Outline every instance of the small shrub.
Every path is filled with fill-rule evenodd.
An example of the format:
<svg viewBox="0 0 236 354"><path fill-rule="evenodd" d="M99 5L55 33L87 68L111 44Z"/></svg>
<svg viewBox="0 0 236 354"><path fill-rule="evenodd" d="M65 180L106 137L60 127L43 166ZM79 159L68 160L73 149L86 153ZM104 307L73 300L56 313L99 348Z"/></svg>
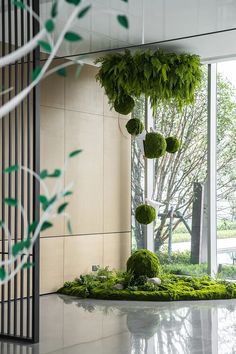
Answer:
<svg viewBox="0 0 236 354"><path fill-rule="evenodd" d="M146 284L140 286L139 289L139 290L151 292L159 290L158 289L158 285L148 282L144 283Z"/></svg>
<svg viewBox="0 0 236 354"><path fill-rule="evenodd" d="M99 267L97 271L97 276L106 276L107 278L111 278L113 275L113 271L109 269L109 266L105 266L107 267L101 268Z"/></svg>
<svg viewBox="0 0 236 354"><path fill-rule="evenodd" d="M117 99L114 103L114 108L116 112L123 115L127 115L132 112L133 108L134 110L135 103L132 97L127 95L128 96L122 96L122 98L118 101Z"/></svg>
<svg viewBox="0 0 236 354"><path fill-rule="evenodd" d="M170 259L167 251L162 251L159 253L158 254L159 259L161 264L174 264L172 265L181 264L190 264L190 259L191 255L190 251L186 250L188 251L178 252L180 251L172 252Z"/></svg>
<svg viewBox="0 0 236 354"><path fill-rule="evenodd" d="M134 278L138 278L141 276L145 276L149 278L155 277L159 275L160 271L160 265L158 257L153 253L152 252L145 249L141 249L133 253L130 257L127 262L127 270L128 272L133 274Z"/></svg>
<svg viewBox="0 0 236 354"><path fill-rule="evenodd" d="M144 142L144 147L145 157L148 158L152 159L154 158L158 158L164 155L166 151L167 144L165 139L161 134L153 132L149 132L151 133L147 133Z"/></svg>
<svg viewBox="0 0 236 354"><path fill-rule="evenodd" d="M146 204L142 204L136 208L135 215L136 220L141 224L147 225L154 221L156 218L156 212L154 208L153 207Z"/></svg>
<svg viewBox="0 0 236 354"><path fill-rule="evenodd" d="M144 126L141 120L136 118L133 118L129 120L126 125L126 130L127 128L128 133L134 136L136 136L142 133L144 129Z"/></svg>
<svg viewBox="0 0 236 354"><path fill-rule="evenodd" d="M171 136L166 138L166 142L167 146L166 147L166 151L169 153L176 153L180 148L180 144L181 146L179 139L177 137L173 137Z"/></svg>

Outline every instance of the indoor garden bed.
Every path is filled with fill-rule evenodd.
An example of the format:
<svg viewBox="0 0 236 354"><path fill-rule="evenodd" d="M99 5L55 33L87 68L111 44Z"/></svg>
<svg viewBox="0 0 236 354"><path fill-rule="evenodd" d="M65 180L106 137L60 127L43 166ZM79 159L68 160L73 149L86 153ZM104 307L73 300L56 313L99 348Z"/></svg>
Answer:
<svg viewBox="0 0 236 354"><path fill-rule="evenodd" d="M139 250L134 253L127 262L127 272L111 271L107 268L103 269L99 269L96 273L80 276L80 278L70 282L66 282L63 287L58 290L58 293L85 298L89 298L109 300L125 300L148 301L166 301L189 300L198 300L225 299L236 298L236 285L222 280L214 280L207 276L196 277L192 276L180 276L172 274L164 274L157 256L146 250Z"/></svg>

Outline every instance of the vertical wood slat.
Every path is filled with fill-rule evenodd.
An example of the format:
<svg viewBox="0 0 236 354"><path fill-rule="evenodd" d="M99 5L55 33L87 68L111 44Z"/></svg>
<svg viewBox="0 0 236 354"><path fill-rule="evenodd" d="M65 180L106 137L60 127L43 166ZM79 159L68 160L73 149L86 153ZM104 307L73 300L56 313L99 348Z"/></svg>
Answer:
<svg viewBox="0 0 236 354"><path fill-rule="evenodd" d="M5 334L5 285L2 285L1 288L1 334ZM1 8L2 36L2 55L3 57L6 53L5 36L5 2L6 1L2 0ZM2 171L5 167L5 119L2 119L1 126L2 131L1 134L1 140L2 144L1 147L2 151L2 155L1 157L2 161L1 165ZM3 173L2 176L2 186L1 190L2 196L2 211L1 216L2 220L5 220L5 205L3 201L5 197L5 177ZM5 233L3 228L1 228L1 249L2 253L1 258L3 262L5 259ZM2 78L1 82L1 86L3 90L5 86L5 68L2 68L1 73ZM2 97L2 106L5 102L5 98L3 94Z"/></svg>
<svg viewBox="0 0 236 354"><path fill-rule="evenodd" d="M28 261L34 262L34 269L23 269L14 279L1 287L0 337L27 341L32 342L38 342L39 336L39 240L33 250L33 255L28 257ZM1 120L0 125L0 133L1 139L0 144L1 154L0 152L1 171L13 164L20 164L39 172L39 91L37 87L19 106ZM25 229L23 219L20 214L19 209L6 206L3 200L7 197L15 198L24 206L29 223L39 219L39 186L30 176L23 172L16 172L8 174L1 173L1 184L0 188L2 209L0 219L5 221L12 236L8 243L6 232L0 228L1 238L0 242L1 246L0 255L2 261L7 259L13 243L22 240L27 233ZM18 9L12 5L12 0L1 0L0 20L2 35L2 41L1 46L2 56L23 45L33 37L39 30L38 25L29 13L26 14L24 9ZM5 68L0 69L1 78L0 85L6 89L13 86L14 88L9 94L0 96L2 105L30 84L32 70L38 63L38 50ZM39 0L25 0L28 6L32 6L35 13L39 14ZM16 261L14 267L18 266Z"/></svg>
<svg viewBox="0 0 236 354"><path fill-rule="evenodd" d="M8 166L12 166L12 116L11 111L8 116ZM8 282L7 293L7 334L10 335L11 333L11 281ZM8 4L7 8L8 14L8 53L11 53L12 47L12 21L11 14L12 16L11 6L11 2L12 1L8 0ZM11 198L12 196L12 177L11 173L7 175L8 183L8 197ZM7 210L8 218L8 230L12 233L11 221L12 207L8 206ZM12 87L12 65L9 65L8 70L8 88ZM9 256L11 249L11 243L8 238L7 245L8 245L7 250ZM12 98L11 91L8 95L8 100Z"/></svg>
<svg viewBox="0 0 236 354"><path fill-rule="evenodd" d="M14 321L13 319L14 325L14 331L13 333L16 337L18 328L17 324L18 320L18 303L17 299L18 295L18 275L16 275L14 279ZM18 135L18 123L19 115L18 108L17 106L14 113L15 115L15 164L18 165L18 146L19 142ZM19 48L18 47L18 12L16 7L14 7L14 21L15 45L15 49ZM14 219L14 242L17 242L18 232L18 210L19 209L15 208ZM15 199L19 200L18 188L18 184L19 174L17 170L15 173ZM15 94L19 93L18 92L18 64L16 61L15 66ZM17 260L14 265L14 268L16 268L18 264Z"/></svg>

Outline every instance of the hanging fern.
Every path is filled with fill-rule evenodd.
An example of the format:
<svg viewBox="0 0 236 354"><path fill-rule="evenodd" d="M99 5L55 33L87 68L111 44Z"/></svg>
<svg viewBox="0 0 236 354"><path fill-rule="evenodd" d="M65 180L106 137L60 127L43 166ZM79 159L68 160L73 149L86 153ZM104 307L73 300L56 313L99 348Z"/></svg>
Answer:
<svg viewBox="0 0 236 354"><path fill-rule="evenodd" d="M111 104L122 102L123 96L129 96L137 98L142 94L149 98L154 114L159 101L166 102L175 102L181 110L186 105L193 103L195 91L200 85L202 74L200 59L197 55L184 54L166 53L160 50L154 51L138 51L133 54L127 49L124 54L118 53L109 54L104 57L98 59L95 63L100 63L101 67L97 75L97 79L105 90Z"/></svg>

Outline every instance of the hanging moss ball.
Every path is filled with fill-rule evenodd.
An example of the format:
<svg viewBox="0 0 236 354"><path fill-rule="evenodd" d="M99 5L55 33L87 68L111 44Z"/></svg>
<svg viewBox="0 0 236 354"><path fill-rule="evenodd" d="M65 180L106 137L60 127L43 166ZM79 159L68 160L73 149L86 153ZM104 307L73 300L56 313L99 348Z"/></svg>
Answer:
<svg viewBox="0 0 236 354"><path fill-rule="evenodd" d="M144 126L141 120L136 118L132 118L127 122L126 126L128 133L134 136L138 135L142 133L144 129Z"/></svg>
<svg viewBox="0 0 236 354"><path fill-rule="evenodd" d="M123 96L119 101L115 101L114 104L114 108L116 112L123 115L127 115L132 112L133 108L134 110L135 103L132 97L130 96Z"/></svg>
<svg viewBox="0 0 236 354"><path fill-rule="evenodd" d="M136 208L135 215L136 220L141 224L147 225L148 224L152 222L156 219L156 213L155 208L146 204L142 204Z"/></svg>
<svg viewBox="0 0 236 354"><path fill-rule="evenodd" d="M177 152L180 148L181 144L178 138L173 136L171 136L166 138L166 145L167 143L166 151L169 153L173 153Z"/></svg>
<svg viewBox="0 0 236 354"><path fill-rule="evenodd" d="M156 277L159 275L161 268L159 260L157 256L157 255L150 251L145 249L141 249L136 251L130 256L130 257L127 262L127 271L133 274L135 278L137 278L141 276L146 276L149 278Z"/></svg>
<svg viewBox="0 0 236 354"><path fill-rule="evenodd" d="M149 132L151 133L147 133L144 142L144 147L145 157L148 158L158 158L164 155L166 151L166 147L167 145L166 140L161 134L153 132Z"/></svg>
<svg viewBox="0 0 236 354"><path fill-rule="evenodd" d="M149 339L155 335L160 327L160 315L145 309L145 311L139 312L135 310L134 311L130 310L129 311L127 315L127 326L129 330L129 332L133 334L136 338Z"/></svg>

